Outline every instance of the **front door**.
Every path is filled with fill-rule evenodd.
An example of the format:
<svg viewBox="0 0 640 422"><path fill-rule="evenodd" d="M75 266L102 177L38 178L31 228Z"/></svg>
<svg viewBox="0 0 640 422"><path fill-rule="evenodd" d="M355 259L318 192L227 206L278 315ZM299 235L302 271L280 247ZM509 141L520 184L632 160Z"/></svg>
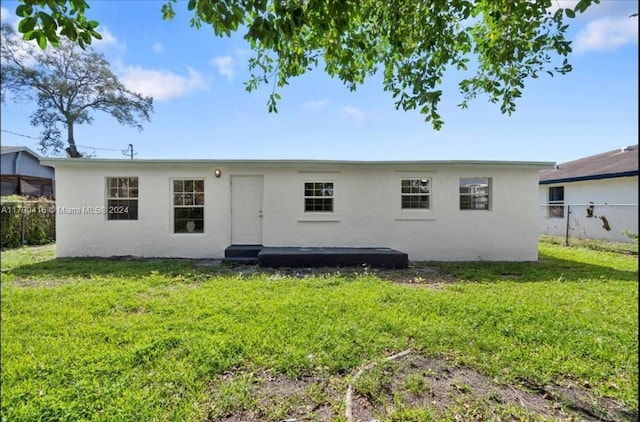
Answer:
<svg viewBox="0 0 640 422"><path fill-rule="evenodd" d="M231 239L232 244L237 245L258 245L262 244L262 218L263 196L263 180L262 176L231 176L231 214L232 218Z"/></svg>

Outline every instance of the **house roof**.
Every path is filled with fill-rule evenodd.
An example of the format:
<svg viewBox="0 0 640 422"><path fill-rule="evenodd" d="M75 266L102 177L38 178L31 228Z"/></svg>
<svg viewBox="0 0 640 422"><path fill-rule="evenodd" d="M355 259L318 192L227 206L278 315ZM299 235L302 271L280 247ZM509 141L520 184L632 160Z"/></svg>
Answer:
<svg viewBox="0 0 640 422"><path fill-rule="evenodd" d="M568 162L558 164L555 169L541 171L539 182L541 184L549 184L623 177L638 176L638 144L631 146L595 155Z"/></svg>
<svg viewBox="0 0 640 422"><path fill-rule="evenodd" d="M5 155L3 154L7 154L19 152L26 152L33 156L37 159L41 159L42 157L38 154L30 149L24 146L1 146L0 149L0 154Z"/></svg>
<svg viewBox="0 0 640 422"><path fill-rule="evenodd" d="M111 165L124 166L200 166L205 165L221 167L250 167L309 168L336 169L347 167L365 167L369 168L384 167L397 167L405 170L422 169L426 166L453 167L483 167L545 169L551 168L556 164L552 162L502 161L473 161L469 160L443 161L358 161L336 160L298 160L294 159L270 160L261 160L243 159L239 160L185 159L177 160L155 159L104 159L82 158L42 158L41 163L52 166L107 166Z"/></svg>

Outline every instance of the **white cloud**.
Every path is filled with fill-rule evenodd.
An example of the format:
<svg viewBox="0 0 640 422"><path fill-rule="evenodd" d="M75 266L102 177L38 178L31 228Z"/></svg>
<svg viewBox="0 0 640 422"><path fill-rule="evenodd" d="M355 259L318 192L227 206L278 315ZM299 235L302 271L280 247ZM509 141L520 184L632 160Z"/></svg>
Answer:
<svg viewBox="0 0 640 422"><path fill-rule="evenodd" d="M233 57L229 56L219 56L215 57L211 60L211 64L218 69L219 75L227 77L228 81L232 81L234 77L234 61Z"/></svg>
<svg viewBox="0 0 640 422"><path fill-rule="evenodd" d="M579 0L553 0L551 5L549 9L548 9L551 13L555 13L558 9L562 8L563 9L571 9L573 10L577 4Z"/></svg>
<svg viewBox="0 0 640 422"><path fill-rule="evenodd" d="M117 37L112 34L108 28L103 26L98 29L98 32L102 35L102 39L93 41L98 45L105 46L114 45L118 45L119 43Z"/></svg>
<svg viewBox="0 0 640 422"><path fill-rule="evenodd" d="M8 9L4 7L0 7L0 21L4 22L4 21L8 20L9 16L11 15Z"/></svg>
<svg viewBox="0 0 640 422"><path fill-rule="evenodd" d="M350 106L346 106L341 109L340 113L340 117L346 120L352 121L358 125L362 125L365 120L365 112L355 107Z"/></svg>
<svg viewBox="0 0 640 422"><path fill-rule="evenodd" d="M305 108L310 110L314 112L318 112L324 109L329 105L330 101L327 99L321 99L317 100L311 100L304 103L303 105Z"/></svg>
<svg viewBox="0 0 640 422"><path fill-rule="evenodd" d="M16 60L24 66L30 67L36 65L37 61L36 58L40 55L42 55L42 51L37 45L35 40L27 41L23 40L21 36L18 33L15 38L15 42L5 44L6 47L12 51ZM17 34L18 19L5 8L1 8L0 13L2 13L2 21L14 27ZM5 43L4 33L0 42ZM2 58L0 62L4 65L6 59Z"/></svg>
<svg viewBox="0 0 640 422"><path fill-rule="evenodd" d="M158 42L155 42L152 47L152 51L157 54L158 54L164 51L164 46L162 43Z"/></svg>
<svg viewBox="0 0 640 422"><path fill-rule="evenodd" d="M627 44L637 43L638 33L637 18L630 18L625 16L617 18L603 18L592 21L579 33L574 44L574 50L578 53L585 52L591 50L610 51Z"/></svg>
<svg viewBox="0 0 640 422"><path fill-rule="evenodd" d="M19 20L17 16L12 12L8 9L4 7L0 7L0 21L3 22L8 23L17 28L17 27Z"/></svg>
<svg viewBox="0 0 640 422"><path fill-rule="evenodd" d="M168 101L182 96L190 92L203 90L207 90L208 86L204 81L200 73L189 67L188 70L188 76L183 76L169 71L163 70L144 69L140 67L129 66L123 70L122 75L120 79L127 89L144 95L151 96L158 101Z"/></svg>
<svg viewBox="0 0 640 422"><path fill-rule="evenodd" d="M102 39L94 39L91 44L94 48L102 50L110 49L122 54L126 52L126 45L120 42L116 36L105 26L98 26L97 31L102 35Z"/></svg>

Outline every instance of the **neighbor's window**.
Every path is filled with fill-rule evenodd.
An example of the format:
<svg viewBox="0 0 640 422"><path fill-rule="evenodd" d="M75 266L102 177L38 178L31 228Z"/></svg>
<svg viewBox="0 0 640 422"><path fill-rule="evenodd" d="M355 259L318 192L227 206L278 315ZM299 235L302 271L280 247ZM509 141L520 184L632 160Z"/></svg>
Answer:
<svg viewBox="0 0 640 422"><path fill-rule="evenodd" d="M182 179L173 181L174 233L204 233L204 179Z"/></svg>
<svg viewBox="0 0 640 422"><path fill-rule="evenodd" d="M548 218L564 218L564 189L563 185L558 187L549 187L548 204Z"/></svg>
<svg viewBox="0 0 640 422"><path fill-rule="evenodd" d="M334 182L305 182L304 187L304 206L305 212L333 212L334 208Z"/></svg>
<svg viewBox="0 0 640 422"><path fill-rule="evenodd" d="M491 178L485 177L473 177L471 178L461 178L460 181L459 191L460 197L460 210L490 210L490 204Z"/></svg>
<svg viewBox="0 0 640 422"><path fill-rule="evenodd" d="M430 209L430 179L401 179L401 209Z"/></svg>
<svg viewBox="0 0 640 422"><path fill-rule="evenodd" d="M138 220L138 177L107 177L107 220Z"/></svg>

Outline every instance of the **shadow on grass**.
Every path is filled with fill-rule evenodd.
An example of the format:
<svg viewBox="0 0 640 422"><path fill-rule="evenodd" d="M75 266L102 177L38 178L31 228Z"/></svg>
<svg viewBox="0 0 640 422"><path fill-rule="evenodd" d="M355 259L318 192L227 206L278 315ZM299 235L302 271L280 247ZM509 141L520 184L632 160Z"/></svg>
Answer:
<svg viewBox="0 0 640 422"><path fill-rule="evenodd" d="M58 258L3 270L3 274L9 274L17 278L80 278L103 277L142 277L153 273L169 277L210 276L232 276L240 273L269 274L280 272L284 275L302 272L305 276L340 274L341 277L355 278L363 274L363 267L345 268L293 269L261 269L254 266L240 266L212 260L177 259L87 258ZM420 262L412 263L408 269L398 270L385 270L367 269L367 273L385 279L397 280L422 278L429 282L430 272L436 269L439 276L446 275L458 280L490 282L507 280L528 282L560 280L568 282L577 282L588 280L638 281L638 271L617 269L610 267L562 259L541 253L539 261L535 262Z"/></svg>
<svg viewBox="0 0 640 422"><path fill-rule="evenodd" d="M10 269L3 270L3 274L9 274L18 278L38 278L43 277L54 278L67 278L116 277L136 277L145 276L153 273L165 276L176 277L181 275L185 276L194 274L225 275L236 273L233 266L221 263L220 261L183 259L103 258L56 258L49 260L20 266Z"/></svg>
<svg viewBox="0 0 640 422"><path fill-rule="evenodd" d="M618 269L607 266L586 263L564 259L560 259L548 254L540 253L538 262L467 262L445 263L432 263L433 266L459 280L487 282L509 280L530 282L560 280L568 282L578 282L588 280L638 281L638 271Z"/></svg>

